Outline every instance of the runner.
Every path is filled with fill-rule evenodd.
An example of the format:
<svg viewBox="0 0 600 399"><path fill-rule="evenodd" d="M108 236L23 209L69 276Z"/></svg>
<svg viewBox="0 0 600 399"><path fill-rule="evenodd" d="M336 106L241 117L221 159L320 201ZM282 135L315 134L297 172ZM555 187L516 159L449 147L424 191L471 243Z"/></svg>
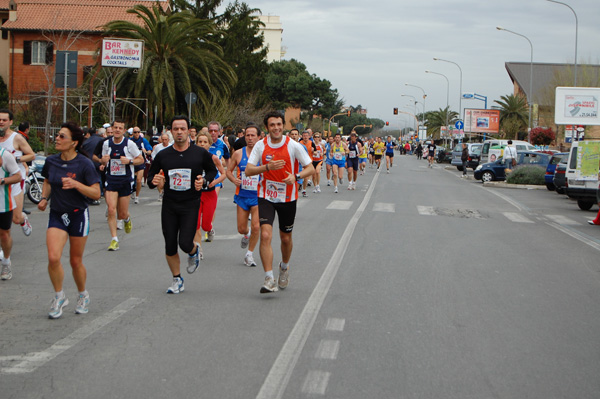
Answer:
<svg viewBox="0 0 600 399"><path fill-rule="evenodd" d="M169 136L165 133L163 133L160 137L160 142L154 146L151 157L153 161L156 157L156 156L161 150L165 149L171 145L171 143L169 143ZM159 194L158 201L162 201L164 193L165 192L161 189L163 188L158 187Z"/></svg>
<svg viewBox="0 0 600 399"><path fill-rule="evenodd" d="M312 193L321 193L320 184L320 174L322 166L325 150L321 136L320 132L316 132L313 137L316 149L313 153L313 166L315 170L312 181L313 180L315 187Z"/></svg>
<svg viewBox="0 0 600 399"><path fill-rule="evenodd" d="M2 249L0 252L1 265L0 280L10 280L12 277L11 262L10 257L13 243L10 232L11 227L13 223L13 212L17 205L12 194L13 188L21 183L22 177L20 169L14 157L10 152L3 148L0 148L0 198L6 199L0 202L0 245Z"/></svg>
<svg viewBox="0 0 600 399"><path fill-rule="evenodd" d="M223 167L224 167L229 159L230 155L229 149L227 143L218 136L223 136L223 130L221 124L215 120L208 123L208 126L207 130L212 139L212 143L209 152L214 155L216 155L221 162ZM213 230L208 231L205 236L206 242L210 242L214 239L215 233L214 228ZM223 185L220 183L215 186L215 191L217 198ZM216 178L220 177L219 173Z"/></svg>
<svg viewBox="0 0 600 399"><path fill-rule="evenodd" d="M260 128L254 124L247 124L245 131L245 138L246 146L236 150L230 159L227 170L227 177L236 187L236 192L234 197L234 201L237 205L237 224L238 232L243 235L241 241L241 248L248 248L244 260L244 264L249 267L255 267L256 264L253 258L253 252L258 241L260 228L258 209L258 200L257 193L259 181L259 176L248 177L245 173L247 162L255 144L258 140ZM248 220L249 216L251 221L251 229L248 228ZM237 174L234 176L233 172L237 167Z"/></svg>
<svg viewBox="0 0 600 399"><path fill-rule="evenodd" d="M112 125L113 131L113 136L104 141L102 148L102 155L101 162L105 167L107 173L106 177L105 198L108 208L108 224L111 236L111 242L108 248L109 251L117 251L119 248L119 240L117 236L117 212L118 214L118 219L124 220L125 233L129 234L132 229L132 223L128 209L134 183L133 166L142 164L144 161L142 156L135 143L124 136L125 130L125 123L120 119L115 119Z"/></svg>
<svg viewBox="0 0 600 399"><path fill-rule="evenodd" d="M87 314L90 298L86 288L87 272L82 260L88 235L90 230L89 221L88 198L96 200L100 198L100 179L91 160L79 152L85 137L82 129L73 122L67 122L62 125L55 142L55 147L60 153L49 156L46 160L42 172L45 179L43 184L41 201L38 205L38 210L45 211L50 198L50 212L46 240L48 255L48 271L55 293L49 314L50 319L60 318L64 308L69 302L63 290L64 270L61 262L61 258L65 244L69 241L69 257L73 275L79 294L75 314Z"/></svg>
<svg viewBox="0 0 600 399"><path fill-rule="evenodd" d="M432 142L431 142L427 144L428 156L428 166L429 168L433 168L433 164L435 159L436 147L436 145Z"/></svg>
<svg viewBox="0 0 600 399"><path fill-rule="evenodd" d="M362 144L357 141L357 134L353 131L350 136L350 141L348 145L348 156L347 161L348 175L349 183L348 190L355 190L359 164L359 159L358 154L361 154L363 151Z"/></svg>
<svg viewBox="0 0 600 399"><path fill-rule="evenodd" d="M374 142L375 142L373 138L370 138L368 142L369 144L368 161L369 159L369 168L372 168L375 159L374 154Z"/></svg>
<svg viewBox="0 0 600 399"><path fill-rule="evenodd" d="M348 147L346 143L341 140L341 134L336 132L334 139L334 143L332 144L330 152L331 152L333 160L332 172L333 176L334 193L338 193L338 186L337 182L339 177L339 183L343 185L343 179L346 162L345 157L348 152Z"/></svg>
<svg viewBox="0 0 600 399"><path fill-rule="evenodd" d="M141 190L143 178L147 160L150 159L152 152L152 148L146 138L142 135L139 127L135 126L132 131L132 136L131 140L135 143L139 150L142 155L144 161L142 164L134 166L134 171L136 183L135 186L135 191L131 198L134 199L134 204L139 204L139 195Z"/></svg>
<svg viewBox="0 0 600 399"><path fill-rule="evenodd" d="M325 145L325 155L326 161L325 159L326 168L327 186L331 186L332 182L331 177L333 166L333 154L331 153L331 149L334 142L334 140L333 136L329 136Z"/></svg>
<svg viewBox="0 0 600 399"><path fill-rule="evenodd" d="M13 115L11 111L7 109L0 109L0 147L5 149L13 155L21 172L22 180L17 184L12 187L11 192L17 205L13 212L13 223L21 226L24 234L29 237L32 231L32 227L26 215L23 211L24 189L24 181L27 177L25 163L35 160L35 154L23 136L20 134L11 130L13 119Z"/></svg>
<svg viewBox="0 0 600 399"><path fill-rule="evenodd" d="M201 228L206 232L213 232L212 240L214 236L213 222L218 200L218 197L216 189L226 178L225 170L221 162L217 156L211 154L214 164L218 171L217 177L213 180L201 190L200 204L197 225L194 240L199 247L200 259L204 259L200 243L202 238ZM205 149L208 151L211 147L212 143L212 136L207 133L201 132L197 134L196 145Z"/></svg>
<svg viewBox="0 0 600 399"><path fill-rule="evenodd" d="M278 112L269 112L264 119L264 124L268 131L268 137L256 144L248 160L245 173L249 177L262 174L262 179L259 185L258 196L261 238L260 243L260 254L266 276L260 292L265 294L287 288L289 281L289 263L293 247L292 233L296 211L297 195L297 181L314 173L312 161L302 146L287 137L283 137L284 116ZM273 224L276 212L279 223L282 259L279 265L279 282L275 283L272 267L273 259L273 250L271 246L273 231ZM297 173L297 166L298 162L304 166L302 173Z"/></svg>
<svg viewBox="0 0 600 399"><path fill-rule="evenodd" d="M386 158L386 165L388 175L390 173L390 169L393 165L394 150L397 146L393 141L391 136L388 136L385 144L386 150L385 154Z"/></svg>
<svg viewBox="0 0 600 399"><path fill-rule="evenodd" d="M375 142L372 147L373 147L374 153L374 159L377 166L377 171L381 170L380 169L381 163L381 159L385 148L385 144L381 141L381 137L376 137Z"/></svg>
<svg viewBox="0 0 600 399"><path fill-rule="evenodd" d="M193 273L199 266L199 247L193 242L197 223L200 204L201 190L206 182L212 182L217 173L211 154L205 149L198 146L191 145L189 141L189 120L184 116L175 116L171 123L174 140L173 145L159 152L154 160L150 170L148 179L150 188L159 187L164 188L164 197L161 210L161 220L162 230L165 242L165 256L173 277L172 285L166 290L167 294L178 294L184 291L184 281L180 273L180 260L178 252L178 245L188 256L187 273Z"/></svg>
<svg viewBox="0 0 600 399"><path fill-rule="evenodd" d="M310 131L306 130L302 134L302 139L300 143L305 149L312 161L313 159L313 155L316 150L316 144L311 140ZM302 180L302 196L307 198L306 188L309 182L308 178ZM314 163L313 166L314 168Z"/></svg>
<svg viewBox="0 0 600 399"><path fill-rule="evenodd" d="M360 175L364 175L364 172L366 168L367 163L367 159L370 149L369 142L370 141L366 140L363 146L359 156L359 165Z"/></svg>

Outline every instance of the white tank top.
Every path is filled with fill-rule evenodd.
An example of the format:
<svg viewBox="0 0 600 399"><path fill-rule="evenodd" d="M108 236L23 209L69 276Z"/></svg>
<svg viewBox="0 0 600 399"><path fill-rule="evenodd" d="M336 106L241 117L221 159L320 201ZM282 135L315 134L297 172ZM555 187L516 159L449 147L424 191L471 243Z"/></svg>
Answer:
<svg viewBox="0 0 600 399"><path fill-rule="evenodd" d="M22 151L17 151L14 147L14 139L18 133L13 131L11 135L4 142L0 142L0 146L12 154L15 158L23 155ZM23 179L27 178L26 174L26 170L24 164L18 161L18 166L21 172Z"/></svg>

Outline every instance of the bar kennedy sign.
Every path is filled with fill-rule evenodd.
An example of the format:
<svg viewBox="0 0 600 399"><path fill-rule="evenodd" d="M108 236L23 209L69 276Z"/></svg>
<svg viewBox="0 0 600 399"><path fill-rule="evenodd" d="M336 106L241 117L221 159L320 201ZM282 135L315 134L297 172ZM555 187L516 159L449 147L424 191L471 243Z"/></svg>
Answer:
<svg viewBox="0 0 600 399"><path fill-rule="evenodd" d="M103 39L102 48L102 66L113 67L136 68L141 68L143 56L143 41L122 40L114 39Z"/></svg>

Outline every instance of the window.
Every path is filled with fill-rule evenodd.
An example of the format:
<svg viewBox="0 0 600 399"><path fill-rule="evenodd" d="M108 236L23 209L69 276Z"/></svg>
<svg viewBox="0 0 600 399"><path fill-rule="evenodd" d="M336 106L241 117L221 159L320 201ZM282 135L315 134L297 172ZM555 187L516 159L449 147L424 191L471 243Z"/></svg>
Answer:
<svg viewBox="0 0 600 399"><path fill-rule="evenodd" d="M25 41L23 48L23 64L28 65L47 65L53 63L53 43L45 41Z"/></svg>
<svg viewBox="0 0 600 399"><path fill-rule="evenodd" d="M7 40L8 38L8 30L3 29L2 32L2 38L3 40ZM2 20L2 25L9 20L4 18Z"/></svg>

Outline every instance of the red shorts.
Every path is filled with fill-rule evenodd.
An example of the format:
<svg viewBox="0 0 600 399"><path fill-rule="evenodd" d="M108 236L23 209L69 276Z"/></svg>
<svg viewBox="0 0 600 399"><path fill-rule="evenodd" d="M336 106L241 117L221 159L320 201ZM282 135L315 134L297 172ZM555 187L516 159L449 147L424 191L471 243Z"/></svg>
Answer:
<svg viewBox="0 0 600 399"><path fill-rule="evenodd" d="M197 230L201 227L203 231L207 232L212 230L212 222L216 209L217 205L218 197L216 190L212 190L210 191L204 191L201 193L199 213L198 215Z"/></svg>

